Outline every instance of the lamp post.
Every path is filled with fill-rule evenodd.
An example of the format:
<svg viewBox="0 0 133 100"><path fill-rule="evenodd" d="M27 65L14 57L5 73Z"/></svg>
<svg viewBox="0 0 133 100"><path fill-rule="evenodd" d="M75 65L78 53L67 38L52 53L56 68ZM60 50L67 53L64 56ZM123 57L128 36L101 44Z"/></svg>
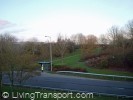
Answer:
<svg viewBox="0 0 133 100"><path fill-rule="evenodd" d="M50 38L50 58L51 62L50 60L51 64L50 62L51 66L51 72L52 70L52 50L51 37L49 36L44 36Z"/></svg>

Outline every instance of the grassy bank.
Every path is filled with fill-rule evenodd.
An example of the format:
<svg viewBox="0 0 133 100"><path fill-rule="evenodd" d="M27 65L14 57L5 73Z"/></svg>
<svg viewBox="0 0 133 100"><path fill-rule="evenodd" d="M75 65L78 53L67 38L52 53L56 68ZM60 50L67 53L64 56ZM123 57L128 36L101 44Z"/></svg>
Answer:
<svg viewBox="0 0 133 100"><path fill-rule="evenodd" d="M128 76L133 76L133 73L130 72L118 71L107 69L99 69L91 67L86 66L85 63L86 62L82 62L80 61L81 55L80 51L79 50L71 54L64 57L63 62L62 64L62 60L60 58L53 60L53 64L55 65L59 65L63 64L71 67L78 68L85 68L87 71L88 72L92 73L105 74L119 75Z"/></svg>

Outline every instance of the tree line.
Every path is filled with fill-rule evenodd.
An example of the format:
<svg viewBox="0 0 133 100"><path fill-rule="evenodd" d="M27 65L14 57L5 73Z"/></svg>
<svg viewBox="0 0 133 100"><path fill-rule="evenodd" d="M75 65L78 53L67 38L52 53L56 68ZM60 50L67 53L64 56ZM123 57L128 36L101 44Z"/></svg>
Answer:
<svg viewBox="0 0 133 100"><path fill-rule="evenodd" d="M87 60L88 58L88 64L86 65L101 68L115 68L115 69L119 68L124 70L133 71L133 20L130 20L125 26L121 28L117 26L112 26L108 31L106 34L101 34L101 35L98 39L97 37L93 35L89 35L85 37L86 36L81 35L80 37L80 41L82 53L82 58L83 60ZM91 59L92 58L94 59Z"/></svg>

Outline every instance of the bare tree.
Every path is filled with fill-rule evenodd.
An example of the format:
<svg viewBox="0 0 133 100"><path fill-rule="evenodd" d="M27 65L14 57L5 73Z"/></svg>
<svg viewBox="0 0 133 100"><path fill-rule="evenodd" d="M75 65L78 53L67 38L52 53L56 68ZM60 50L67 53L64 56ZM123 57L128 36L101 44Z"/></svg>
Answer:
<svg viewBox="0 0 133 100"><path fill-rule="evenodd" d="M91 55L94 51L94 50L96 47L97 41L97 37L93 35L88 35L85 40L84 44L82 44L82 51L81 49L83 56L87 56Z"/></svg>
<svg viewBox="0 0 133 100"><path fill-rule="evenodd" d="M101 34L100 37L100 41L98 41L102 44L106 44L104 45L108 44L108 40L106 35L105 34Z"/></svg>
<svg viewBox="0 0 133 100"><path fill-rule="evenodd" d="M67 46L67 38L62 36L63 35L59 34L58 37L56 45L56 51L59 52L62 60L62 64L63 64L63 60L65 52L66 52Z"/></svg>
<svg viewBox="0 0 133 100"><path fill-rule="evenodd" d="M33 76L38 74L40 74L35 71L36 70L36 66L35 66L32 64L34 60L33 61L34 57L34 56L30 54L27 54L23 52L19 52L19 56L17 61L20 63L17 64L16 73L16 81L18 81L21 86L23 84L21 83Z"/></svg>
<svg viewBox="0 0 133 100"><path fill-rule="evenodd" d="M110 45L110 47L113 48L112 53L113 54L112 56L114 59L114 57L116 46L117 41L116 43L117 40L117 37L119 33L119 28L116 26L112 26L108 31L108 37L107 35Z"/></svg>
<svg viewBox="0 0 133 100"><path fill-rule="evenodd" d="M71 39L74 43L78 45L82 45L85 41L84 42L85 38L85 37L82 33L78 33L78 34L73 35L72 34Z"/></svg>
<svg viewBox="0 0 133 100"><path fill-rule="evenodd" d="M6 63L5 59L6 61L7 57L5 53L6 48L5 47L5 42L6 42L3 35L0 35L0 94L2 91L1 92L2 88L2 80L3 72L5 69L7 67L5 61Z"/></svg>
<svg viewBox="0 0 133 100"><path fill-rule="evenodd" d="M127 25L128 33L127 31L129 39L131 39L130 45L132 49L133 47L133 20L130 20Z"/></svg>
<svg viewBox="0 0 133 100"><path fill-rule="evenodd" d="M113 45L115 45L115 43L117 36L119 32L119 28L116 26L112 26L108 31L108 38Z"/></svg>
<svg viewBox="0 0 133 100"><path fill-rule="evenodd" d="M93 35L88 35L86 39L86 43L88 50L93 51L96 46L97 41L97 37Z"/></svg>
<svg viewBox="0 0 133 100"><path fill-rule="evenodd" d="M36 55L35 54L37 50L37 44L38 40L36 38L32 38L28 40L30 41L27 42L28 47L26 48L30 50L28 51L30 51L32 55Z"/></svg>
<svg viewBox="0 0 133 100"><path fill-rule="evenodd" d="M1 41L0 45L1 57L0 56L1 60L1 65L0 63L1 67L2 65L1 70L2 68L3 70L3 66L8 75L11 82L11 90L14 82L14 72L16 65L16 58L17 60L16 53L17 55L16 41L17 41L16 38L8 34L3 34L5 35L1 35L1 39L0 43ZM2 76L2 71L3 71L2 69L1 74Z"/></svg>

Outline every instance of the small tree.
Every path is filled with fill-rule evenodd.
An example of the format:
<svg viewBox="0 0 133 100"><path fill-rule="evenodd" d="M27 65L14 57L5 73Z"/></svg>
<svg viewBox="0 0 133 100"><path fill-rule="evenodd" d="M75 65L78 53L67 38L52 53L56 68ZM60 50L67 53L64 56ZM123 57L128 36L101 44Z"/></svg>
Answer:
<svg viewBox="0 0 133 100"><path fill-rule="evenodd" d="M7 65L6 62L7 58L6 51L6 46L5 48L6 44L5 46L6 42L4 35L0 35L0 94L2 91L1 92L2 88L2 79L3 73L6 69Z"/></svg>
<svg viewBox="0 0 133 100"><path fill-rule="evenodd" d="M9 76L9 78L11 82L11 90L14 82L14 72L16 65L16 52L17 54L16 43L15 45L16 41L16 38L8 34L3 34L5 35L1 35L0 38L1 36L0 41L0 56L1 62L0 67L1 65L0 71L1 69L1 75L0 73L1 77L1 78L0 80L2 85L2 75L3 71L6 71Z"/></svg>
<svg viewBox="0 0 133 100"><path fill-rule="evenodd" d="M97 37L93 35L88 35L85 40L84 44L82 44L82 50L83 56L87 57L88 56L92 55L96 47L97 39Z"/></svg>
<svg viewBox="0 0 133 100"><path fill-rule="evenodd" d="M133 48L133 20L130 20L127 25L127 29L128 33L127 31L128 35L128 36L130 40L130 47Z"/></svg>
<svg viewBox="0 0 133 100"><path fill-rule="evenodd" d="M62 60L62 65L63 63L64 53L65 55L67 48L67 38L62 36L62 35L59 34L58 37L56 45L56 51L59 52Z"/></svg>
<svg viewBox="0 0 133 100"><path fill-rule="evenodd" d="M69 39L67 41L67 52L70 53L74 52L76 48L76 46L74 42Z"/></svg>
<svg viewBox="0 0 133 100"><path fill-rule="evenodd" d="M18 58L18 62L16 72L16 80L20 83L18 84L22 85L22 81L23 82L36 74L35 69L36 71L36 65L35 67L32 63L34 62L33 58L34 60L34 56L29 54L25 54L23 53L21 54L20 54Z"/></svg>
<svg viewBox="0 0 133 100"><path fill-rule="evenodd" d="M101 34L100 37L100 41L98 41L102 44L106 45L108 42L107 36L105 34Z"/></svg>

